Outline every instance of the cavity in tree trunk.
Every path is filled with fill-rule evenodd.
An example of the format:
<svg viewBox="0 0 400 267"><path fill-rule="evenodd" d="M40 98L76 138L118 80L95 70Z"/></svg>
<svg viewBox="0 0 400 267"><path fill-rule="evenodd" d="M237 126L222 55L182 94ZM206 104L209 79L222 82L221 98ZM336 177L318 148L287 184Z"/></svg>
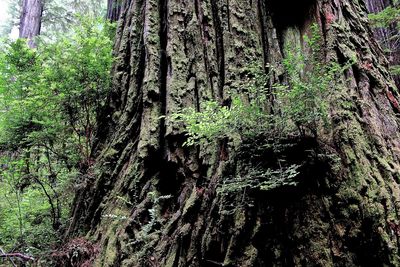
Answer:
<svg viewBox="0 0 400 267"><path fill-rule="evenodd" d="M95 152L97 164L76 195L72 222L68 232L70 236L83 232L98 242L102 249L95 266L399 266L400 232L400 162L399 95L387 71L388 64L368 25L366 6L360 0L309 0L305 1L271 0L267 1L223 0L128 0L123 3L115 48L116 59L113 70L113 87L99 127ZM201 103L214 98L222 104L230 92L236 91L246 97L243 82L246 65L257 63L275 65L273 82L286 80L281 64L286 43L304 43L303 35L309 34L312 23L317 24L324 42L325 57L344 64L355 59L355 63L343 73L342 82L344 89L329 88L334 96L330 108L332 128L318 141L305 138L286 140L292 145L283 147L279 156L285 159L285 163L304 163L299 184L296 188L282 188L269 192L240 192L226 196L215 190L229 177L242 173L250 158L256 156L251 149L243 155L237 155L229 142L217 142L213 146L200 149L183 147L185 136L182 126L171 123L167 116L185 107L201 108ZM258 158L259 162L274 166L274 155L268 152ZM336 158L335 163L321 159L320 154Z"/></svg>
<svg viewBox="0 0 400 267"><path fill-rule="evenodd" d="M20 20L19 37L28 39L28 45L33 48L35 45L34 41L34 37L38 36L40 34L42 14L43 10L43 5L42 0L24 0L23 2L21 18Z"/></svg>

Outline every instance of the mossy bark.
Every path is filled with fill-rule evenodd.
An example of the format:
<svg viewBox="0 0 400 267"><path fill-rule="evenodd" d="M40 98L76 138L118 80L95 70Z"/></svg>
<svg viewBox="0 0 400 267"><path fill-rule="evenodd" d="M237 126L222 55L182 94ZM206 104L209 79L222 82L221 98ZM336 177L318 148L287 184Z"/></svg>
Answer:
<svg viewBox="0 0 400 267"><path fill-rule="evenodd" d="M113 71L113 86L108 105L100 122L96 147L97 165L77 193L69 235L85 234L102 247L95 266L399 266L400 204L400 147L398 94L387 71L387 63L369 28L363 1L343 0L298 1L192 0L140 0L124 2L114 50L116 58ZM332 128L319 142L302 140L280 153L291 162L307 161L301 173L302 181L298 187L263 193L252 192L226 196L217 193L216 189L226 176L241 171L242 161L233 151L229 143L219 142L207 148L183 148L184 137L181 126L172 124L167 117L184 106L200 109L200 102L214 98L222 103L230 91L243 92L244 66L256 62L274 64L276 82L285 78L281 64L286 42L304 43L302 36L309 33L312 22L319 25L324 41L325 56L343 63L356 58L356 62L343 75L344 89L330 88L336 97L331 106ZM318 152L339 157L335 164L319 160ZM226 212L229 206L234 206L233 212ZM260 157L265 163L271 159Z"/></svg>

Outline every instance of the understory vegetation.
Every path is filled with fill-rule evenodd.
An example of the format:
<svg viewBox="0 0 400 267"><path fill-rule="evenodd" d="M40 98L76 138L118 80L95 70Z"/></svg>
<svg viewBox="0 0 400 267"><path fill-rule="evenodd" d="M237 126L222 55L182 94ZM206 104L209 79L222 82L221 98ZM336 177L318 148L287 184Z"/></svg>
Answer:
<svg viewBox="0 0 400 267"><path fill-rule="evenodd" d="M7 251L18 251L33 255L43 255L62 238L68 218L75 184L79 183L75 178L84 176L93 162L91 149L95 134L95 121L97 114L104 103L110 84L110 70L112 62L112 39L115 26L101 19L81 17L78 24L65 34L56 36L53 41L37 40L38 44L36 49L29 48L25 40L10 41L6 40L2 43L3 50L0 54L0 191L0 247Z"/></svg>

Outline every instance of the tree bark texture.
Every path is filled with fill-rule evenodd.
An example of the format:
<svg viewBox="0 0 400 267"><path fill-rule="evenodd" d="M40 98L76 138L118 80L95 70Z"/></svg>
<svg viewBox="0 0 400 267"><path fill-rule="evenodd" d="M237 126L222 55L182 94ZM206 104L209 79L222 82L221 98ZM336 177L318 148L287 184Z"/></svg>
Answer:
<svg viewBox="0 0 400 267"><path fill-rule="evenodd" d="M392 65L400 65L400 45L399 32L398 28L397 23L393 23L386 28L378 28L374 29L374 35L379 41L382 48L388 51L387 53L389 61ZM395 6L395 3L391 0L366 0L368 11L371 13L378 13L386 8L391 6ZM400 88L400 76L396 75L398 76L394 76L395 81L398 88Z"/></svg>
<svg viewBox="0 0 400 267"><path fill-rule="evenodd" d="M41 22L43 9L43 5L42 0L23 0L22 12L20 20L19 37L28 39L28 46L32 47L36 46L33 39L40 34L41 26Z"/></svg>
<svg viewBox="0 0 400 267"><path fill-rule="evenodd" d="M286 0L251 1L247 0L130 0L123 2L114 51L116 56L113 72L113 87L107 107L100 122L96 147L96 165L83 181L76 195L72 222L68 231L69 236L85 234L97 241L102 249L95 266L400 266L400 167L399 94L387 71L388 63L369 29L364 2L351 0L290 1ZM201 108L200 104L209 99L216 99L222 103L231 90L244 93L244 67L255 62L274 64L276 81L283 80L285 75L281 63L284 56L284 46L289 42L305 43L302 36L309 33L312 23L317 23L323 36L325 56L343 63L356 58L356 62L343 75L344 90L330 88L337 98L331 104L332 129L318 145L304 139L282 152L288 162L308 161L307 167L301 170L301 182L297 187L269 192L241 192L227 196L219 194L216 190L227 176L241 172L245 159L235 154L229 144L222 142L212 147L199 149L182 147L185 137L180 126L172 124L168 116L183 107ZM340 157L336 165L307 159L310 147ZM262 156L261 161L269 163L273 157Z"/></svg>
<svg viewBox="0 0 400 267"><path fill-rule="evenodd" d="M121 12L122 0L108 0L107 3L107 19L112 22L114 22L118 20L120 16Z"/></svg>

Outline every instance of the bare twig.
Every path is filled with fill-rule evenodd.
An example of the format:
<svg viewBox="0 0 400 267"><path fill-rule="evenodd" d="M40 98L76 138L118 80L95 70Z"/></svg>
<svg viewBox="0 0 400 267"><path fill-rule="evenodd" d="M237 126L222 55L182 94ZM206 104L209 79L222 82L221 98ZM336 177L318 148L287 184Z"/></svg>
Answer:
<svg viewBox="0 0 400 267"><path fill-rule="evenodd" d="M13 258L8 258L13 266L13 267L17 267L13 260L11 259ZM4 253L4 251L1 247L0 249L0 255L3 255Z"/></svg>
<svg viewBox="0 0 400 267"><path fill-rule="evenodd" d="M0 254L0 258L18 258L24 261L33 261L34 259L33 257L20 253L2 253L4 254Z"/></svg>
<svg viewBox="0 0 400 267"><path fill-rule="evenodd" d="M8 258L14 266L16 266L12 259L13 258L18 258L24 261L33 261L34 259L33 257L20 253L5 253L3 249L1 247L0 249L0 258Z"/></svg>

